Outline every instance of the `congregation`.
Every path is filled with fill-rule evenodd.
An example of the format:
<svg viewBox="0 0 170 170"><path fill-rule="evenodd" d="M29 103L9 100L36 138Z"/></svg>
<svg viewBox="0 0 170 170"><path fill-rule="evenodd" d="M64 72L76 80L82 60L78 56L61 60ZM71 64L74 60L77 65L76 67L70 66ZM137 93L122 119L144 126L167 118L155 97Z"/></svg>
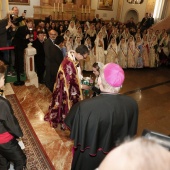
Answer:
<svg viewBox="0 0 170 170"><path fill-rule="evenodd" d="M42 30L45 34L45 38L49 37L48 31L52 29L56 30L59 36L64 36L64 41L62 49L64 57L67 56L67 52L71 49L75 50L78 45L84 44L88 47L89 51L89 57L85 61L81 63L81 70L92 71L92 66L94 62L101 62L105 64L111 62L117 63L123 68L138 68L149 67L151 68L169 64L169 35L165 29L161 30L153 30L152 27L154 21L150 14L146 13L146 15L139 24L135 24L133 17L126 23L122 23L113 19L113 18L107 23L100 19L98 14L96 14L96 18L91 21L82 22L78 20L64 21L54 21L50 19L47 23L40 21L35 28L35 35L37 30Z"/></svg>
<svg viewBox="0 0 170 170"><path fill-rule="evenodd" d="M35 69L37 73L39 83L44 84L52 93L52 99L46 114L44 120L50 122L51 127L57 128L59 123L61 130L70 130L70 138L74 140L73 157L71 169L76 170L94 169L98 167L102 169L99 165L105 157L112 149L117 147L127 136L132 138L136 135L138 124L138 105L136 101L130 97L119 93L124 81L125 77L124 69L149 68L154 68L162 66L169 66L170 62L170 39L167 30L153 30L154 19L151 15L147 13L140 23L135 23L132 16L127 23L122 23L111 18L110 22L106 22L96 14L95 18L91 21L82 22L75 18L68 21L54 21L51 16L46 17L44 21L40 21L36 25L33 20L26 17L26 10L20 18L18 15L19 11L18 7L12 7L13 13L8 14L7 18L0 20L0 36L2 33L4 41L0 40L0 47L10 46L14 46L15 62L11 63L9 54L4 51L1 52L0 57L7 65L12 65L20 75L24 74L24 50L30 42L36 50L36 54L34 58L35 64ZM82 83L83 77L81 70L88 71L93 71L96 77L94 88ZM94 94L90 99L84 100L83 95L83 90L92 90L96 87ZM3 82L5 72L3 71Z"/></svg>
<svg viewBox="0 0 170 170"><path fill-rule="evenodd" d="M20 58L19 62L11 63L16 67L16 63L21 63L19 67L21 75L23 72L23 51L25 47L26 49L28 43L31 42L35 45L34 41L39 37L39 32L45 36L40 40L43 45L50 37L50 30L56 31L56 35L54 39L58 36L62 36L64 38L60 45L60 48L63 54L63 57L66 57L68 53L71 49L75 50L79 45L83 44L87 46L89 50L89 54L86 60L81 62L81 69L87 71L92 71L92 67L93 63L98 62L105 64L111 62L118 64L124 69L129 68L143 68L147 67L152 68L164 65L169 65L169 53L170 49L169 40L169 35L166 29L160 30L155 30L151 27L154 23L154 20L151 14L147 13L140 23L134 23L134 19L132 16L126 23L122 23L111 18L110 22L106 22L96 14L96 17L91 21L79 21L78 19L62 21L53 21L51 15L40 21L35 24L33 20L26 17L26 11L20 18L18 15L19 11L18 7L13 7L12 9L14 16L9 20L11 21L6 22L7 30L7 38L5 42L0 47L14 45L15 47L15 53L16 59ZM45 51L43 47L37 50L37 54L35 57L35 68L39 78L39 82L43 84L42 75L39 76L40 70L44 73L47 67L44 59L41 65L36 61L38 61L39 51L44 51L44 54L41 53L42 59L45 58ZM4 59L2 53L0 57L9 62L9 58L4 52ZM24 31L20 31L19 27L25 25ZM38 48L33 45L36 49ZM13 55L12 59L15 57Z"/></svg>

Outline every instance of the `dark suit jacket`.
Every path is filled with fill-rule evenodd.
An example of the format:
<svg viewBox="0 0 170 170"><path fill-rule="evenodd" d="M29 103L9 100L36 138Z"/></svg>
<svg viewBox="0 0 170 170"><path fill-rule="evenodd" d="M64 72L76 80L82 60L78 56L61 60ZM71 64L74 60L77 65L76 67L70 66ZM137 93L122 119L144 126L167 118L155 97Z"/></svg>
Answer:
<svg viewBox="0 0 170 170"><path fill-rule="evenodd" d="M45 42L41 43L38 38L34 41L33 42L33 46L36 50L36 53L34 57L35 65L37 69L41 68L45 68L45 56L44 47L44 43Z"/></svg>
<svg viewBox="0 0 170 170"><path fill-rule="evenodd" d="M61 63L63 59L63 55L61 50L55 45L53 43L51 39L49 38L45 41L44 45L45 57L45 63L46 67L47 67L51 70L51 74L55 74L55 76Z"/></svg>
<svg viewBox="0 0 170 170"><path fill-rule="evenodd" d="M24 50L26 47L27 49L27 44L30 42L29 39L26 39L26 35L30 33L30 31L29 31L27 26L25 25L20 27L19 27L16 32L13 42L14 46L15 46L19 49Z"/></svg>
<svg viewBox="0 0 170 170"><path fill-rule="evenodd" d="M140 25L141 27L145 29L149 28L150 24L149 18L146 18L144 17L141 22Z"/></svg>
<svg viewBox="0 0 170 170"><path fill-rule="evenodd" d="M8 23L7 19L3 19L1 20L0 21L0 47L4 47L7 46L7 32L6 27Z"/></svg>
<svg viewBox="0 0 170 170"><path fill-rule="evenodd" d="M100 19L94 18L92 22L95 23L101 22L101 20Z"/></svg>
<svg viewBox="0 0 170 170"><path fill-rule="evenodd" d="M155 18L151 17L149 19L150 24L149 22L150 25L148 26L152 26L154 23L154 19Z"/></svg>
<svg viewBox="0 0 170 170"><path fill-rule="evenodd" d="M63 54L61 50L57 46L53 44L52 40L49 38L45 41L44 45L45 57L45 61L46 73L45 80L47 84L47 88L48 86L50 89L54 88L52 87L55 82L56 76L60 65L63 59ZM48 82L49 82L51 87L49 87Z"/></svg>

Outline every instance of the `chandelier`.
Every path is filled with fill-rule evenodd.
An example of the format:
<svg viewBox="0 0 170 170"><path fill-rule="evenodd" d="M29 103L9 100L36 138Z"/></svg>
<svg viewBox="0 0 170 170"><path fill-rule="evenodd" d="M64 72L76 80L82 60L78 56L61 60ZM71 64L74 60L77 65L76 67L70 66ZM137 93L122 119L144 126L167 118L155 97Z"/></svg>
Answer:
<svg viewBox="0 0 170 170"><path fill-rule="evenodd" d="M143 3L144 0L127 0L128 3L133 4L139 4Z"/></svg>

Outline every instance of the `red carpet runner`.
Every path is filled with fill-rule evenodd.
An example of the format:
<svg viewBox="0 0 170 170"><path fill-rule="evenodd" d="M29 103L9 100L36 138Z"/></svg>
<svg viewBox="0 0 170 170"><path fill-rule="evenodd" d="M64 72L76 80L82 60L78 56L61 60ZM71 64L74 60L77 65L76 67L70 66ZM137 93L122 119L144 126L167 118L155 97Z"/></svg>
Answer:
<svg viewBox="0 0 170 170"><path fill-rule="evenodd" d="M14 113L19 122L20 125L22 129L24 135L23 140L25 147L24 151L25 151L27 158L27 169L30 170L53 170L55 169L52 164L50 160L49 160L40 143L39 140L33 130L32 127L29 122L17 99L15 95L7 95L6 97L10 102L14 111Z"/></svg>

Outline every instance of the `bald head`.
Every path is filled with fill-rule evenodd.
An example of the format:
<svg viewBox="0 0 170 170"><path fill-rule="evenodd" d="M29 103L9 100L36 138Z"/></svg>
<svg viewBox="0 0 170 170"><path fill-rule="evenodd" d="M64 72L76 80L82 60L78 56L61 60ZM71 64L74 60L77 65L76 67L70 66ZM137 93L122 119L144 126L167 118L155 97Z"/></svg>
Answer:
<svg viewBox="0 0 170 170"><path fill-rule="evenodd" d="M49 34L50 39L55 40L58 35L58 34L55 30L51 30L50 29Z"/></svg>
<svg viewBox="0 0 170 170"><path fill-rule="evenodd" d="M140 138L139 138L129 142L127 142L118 147L110 152L103 161L99 167L99 170L169 170L170 168L170 152L158 144L146 139Z"/></svg>

